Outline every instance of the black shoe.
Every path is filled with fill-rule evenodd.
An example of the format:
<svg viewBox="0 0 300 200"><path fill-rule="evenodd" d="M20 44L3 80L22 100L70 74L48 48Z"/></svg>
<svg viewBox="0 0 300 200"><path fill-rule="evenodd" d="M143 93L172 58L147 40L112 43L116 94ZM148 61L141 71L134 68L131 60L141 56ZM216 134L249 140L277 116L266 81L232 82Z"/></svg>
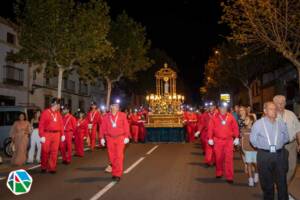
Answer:
<svg viewBox="0 0 300 200"><path fill-rule="evenodd" d="M233 184L234 183L233 180L226 180L228 184Z"/></svg>
<svg viewBox="0 0 300 200"><path fill-rule="evenodd" d="M216 176L217 179L221 179L223 177L221 176Z"/></svg>
<svg viewBox="0 0 300 200"><path fill-rule="evenodd" d="M116 176L113 176L112 179L114 182L119 182L121 178Z"/></svg>
<svg viewBox="0 0 300 200"><path fill-rule="evenodd" d="M47 172L46 169L41 169L41 173L43 174Z"/></svg>
<svg viewBox="0 0 300 200"><path fill-rule="evenodd" d="M65 161L61 162L65 165L69 165L71 163L67 161Z"/></svg>
<svg viewBox="0 0 300 200"><path fill-rule="evenodd" d="M56 174L56 171L49 171L50 174Z"/></svg>

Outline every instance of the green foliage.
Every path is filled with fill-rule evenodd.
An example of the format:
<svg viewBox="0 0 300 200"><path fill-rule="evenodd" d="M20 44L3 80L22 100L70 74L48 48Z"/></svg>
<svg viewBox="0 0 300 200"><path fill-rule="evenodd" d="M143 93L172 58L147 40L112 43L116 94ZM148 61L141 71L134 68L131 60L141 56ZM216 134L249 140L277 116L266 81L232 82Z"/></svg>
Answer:
<svg viewBox="0 0 300 200"><path fill-rule="evenodd" d="M144 27L140 24L136 22L125 13L120 14L116 20L111 22L111 28L108 37L109 42L111 43L114 49L113 56L103 59L101 57L97 57L89 62L90 70L96 74L104 78L113 82L116 82L123 78L133 79L137 71L145 70L151 66L151 60L147 57L147 53L150 47L150 41L146 37L146 32Z"/></svg>
<svg viewBox="0 0 300 200"><path fill-rule="evenodd" d="M111 51L110 43L106 39L109 29L110 19L108 15L108 7L106 3L101 0L92 0L87 3L77 3L73 0L27 0L24 5L21 0L17 2L16 8L17 22L19 26L19 43L21 47L20 51L8 56L8 59L18 62L30 62L34 64L46 63L48 73L57 74L57 68L60 67L66 70L71 69L83 62L95 57L95 55L103 57L110 55ZM83 69L79 68L79 72ZM85 67L82 64L81 68Z"/></svg>

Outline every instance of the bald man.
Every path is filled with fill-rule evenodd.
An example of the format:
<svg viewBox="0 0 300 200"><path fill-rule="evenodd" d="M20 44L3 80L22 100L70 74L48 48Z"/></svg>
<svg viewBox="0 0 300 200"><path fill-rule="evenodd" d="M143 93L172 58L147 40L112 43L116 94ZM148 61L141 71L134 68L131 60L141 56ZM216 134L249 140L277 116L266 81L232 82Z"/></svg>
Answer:
<svg viewBox="0 0 300 200"><path fill-rule="evenodd" d="M250 138L251 144L258 150L257 157L257 164L259 175L260 182L261 186L263 192L264 200L273 200L275 195L274 187L276 184L278 195L278 200L288 200L287 180L286 176L288 168L288 153L284 146L289 140L288 134L288 130L286 124L281 120L277 120L277 113L275 104L272 102L266 102L264 105L264 117L256 121L253 126L251 131Z"/></svg>
<svg viewBox="0 0 300 200"><path fill-rule="evenodd" d="M295 174L297 165L297 149L299 149L299 145L296 140L298 135L299 138L300 136L300 124L298 119L294 113L292 111L285 109L286 104L286 100L285 96L281 95L276 95L273 99L274 104L275 102L277 113L277 119L282 120L287 126L288 130L289 140L288 144L285 145L285 148L288 150L289 154L288 161L289 159L289 168L287 176L287 183L291 183Z"/></svg>

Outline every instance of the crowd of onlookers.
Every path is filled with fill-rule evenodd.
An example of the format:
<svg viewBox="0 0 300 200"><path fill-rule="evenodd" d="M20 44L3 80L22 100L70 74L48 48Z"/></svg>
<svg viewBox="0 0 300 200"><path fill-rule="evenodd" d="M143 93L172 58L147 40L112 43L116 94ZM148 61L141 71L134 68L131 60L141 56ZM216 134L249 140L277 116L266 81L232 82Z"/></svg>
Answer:
<svg viewBox="0 0 300 200"><path fill-rule="evenodd" d="M297 117L292 111L285 109L286 105L286 98L281 95L277 95L270 101L264 103L263 111L262 115L258 117L255 113L251 112L251 106L235 105L232 109L221 104L217 107L213 102L206 106L202 112L198 113L198 118L196 112L190 112L187 116L186 125L189 141L193 142L193 135L188 132L195 133L195 137L200 137L201 145L207 147L202 147L205 154L205 163L209 166L216 165L216 179L223 176L218 174L218 162L222 161L221 168L230 178L226 177L228 183L232 183L233 172L229 173L232 167L229 160L234 158L229 156L230 152L226 149L234 147L235 151L239 152L242 158L244 170L248 177L248 185L253 188L259 181L264 194L264 199L274 199L275 189L276 187L278 199L281 200L293 199L288 194L288 186L292 181L295 175L297 167L297 157L300 150L300 123ZM218 159L219 147L223 149ZM238 142L235 133L238 128ZM235 122L230 121L231 115ZM226 141L231 141L229 145ZM190 117L194 114L194 117Z"/></svg>

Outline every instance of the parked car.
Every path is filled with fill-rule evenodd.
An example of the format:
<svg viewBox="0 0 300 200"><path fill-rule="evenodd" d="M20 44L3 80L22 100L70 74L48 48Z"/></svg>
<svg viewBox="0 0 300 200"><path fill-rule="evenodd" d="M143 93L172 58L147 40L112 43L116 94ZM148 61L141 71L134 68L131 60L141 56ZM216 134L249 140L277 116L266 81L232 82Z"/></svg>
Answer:
<svg viewBox="0 0 300 200"><path fill-rule="evenodd" d="M3 149L4 153L8 156L12 156L11 142L11 138L9 136L10 129L13 124L18 118L20 113L24 112L26 116L29 121L33 118L34 114L39 108L35 106L0 106L0 149Z"/></svg>

